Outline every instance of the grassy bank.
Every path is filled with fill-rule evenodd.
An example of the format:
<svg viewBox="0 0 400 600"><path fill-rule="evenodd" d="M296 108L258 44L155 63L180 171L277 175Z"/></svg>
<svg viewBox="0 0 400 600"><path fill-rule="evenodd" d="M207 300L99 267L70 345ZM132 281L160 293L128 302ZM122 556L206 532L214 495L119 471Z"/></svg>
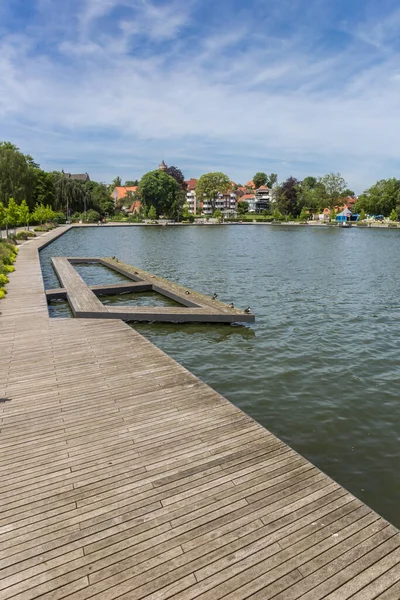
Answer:
<svg viewBox="0 0 400 600"><path fill-rule="evenodd" d="M15 260L17 255L18 249L12 242L4 240L0 240L0 299L4 298L6 291L5 287L8 282L8 274L14 270L13 264Z"/></svg>

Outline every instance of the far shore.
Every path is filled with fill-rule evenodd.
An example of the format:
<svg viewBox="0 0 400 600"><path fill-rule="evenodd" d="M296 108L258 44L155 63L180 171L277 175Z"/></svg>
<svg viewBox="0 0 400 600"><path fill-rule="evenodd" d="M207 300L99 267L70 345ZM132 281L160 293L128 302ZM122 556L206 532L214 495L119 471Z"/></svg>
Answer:
<svg viewBox="0 0 400 600"><path fill-rule="evenodd" d="M73 227L111 227L115 226L144 227L185 227L202 226L200 227L220 226L257 225L280 227L291 226L298 227L308 227L329 228L327 227L341 228L339 224L334 222L320 222L316 221L300 222L293 221L283 222L275 222L255 221L249 221L233 222L229 221L221 222L203 222L199 223L179 222L162 222L134 223L119 221L108 222L101 225L94 223L73 223ZM368 228L391 229L400 229L400 223L382 223L378 222L368 223L358 223L354 222L350 224L350 228L370 229Z"/></svg>

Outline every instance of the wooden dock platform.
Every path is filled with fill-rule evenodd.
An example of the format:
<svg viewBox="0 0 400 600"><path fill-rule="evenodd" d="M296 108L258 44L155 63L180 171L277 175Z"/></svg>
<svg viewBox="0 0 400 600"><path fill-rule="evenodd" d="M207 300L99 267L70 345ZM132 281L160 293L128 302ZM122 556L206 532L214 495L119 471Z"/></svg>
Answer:
<svg viewBox="0 0 400 600"><path fill-rule="evenodd" d="M67 298L74 316L78 318L115 318L126 321L175 322L198 322L219 323L252 322L256 320L254 315L225 304L215 298L211 298L133 266L124 263L115 258L72 257L52 257L52 264L62 286L58 291L53 289L46 292L47 299L62 298ZM97 296L105 294L118 294L128 290L132 292L151 291L173 300L180 305L175 307L129 306L105 306L98 300ZM88 286L76 270L73 264L99 264L117 272L132 282L106 286L104 285Z"/></svg>
<svg viewBox="0 0 400 600"><path fill-rule="evenodd" d="M397 529L119 319L49 319L37 251L41 244L58 235L58 231L21 245L15 273L10 276L7 298L0 302L0 600L87 600L137 599L158 600L242 600L323 600L400 600L400 535Z"/></svg>

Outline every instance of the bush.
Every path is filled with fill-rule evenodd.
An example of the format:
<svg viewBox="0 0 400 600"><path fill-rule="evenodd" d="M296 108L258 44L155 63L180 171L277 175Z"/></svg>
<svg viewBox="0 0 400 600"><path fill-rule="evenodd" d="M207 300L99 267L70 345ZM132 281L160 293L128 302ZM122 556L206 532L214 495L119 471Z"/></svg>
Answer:
<svg viewBox="0 0 400 600"><path fill-rule="evenodd" d="M23 230L17 233L16 238L18 240L26 240L31 237L35 237L35 233L33 231Z"/></svg>
<svg viewBox="0 0 400 600"><path fill-rule="evenodd" d="M86 222L98 222L100 218L100 213L92 209L91 209L86 212Z"/></svg>
<svg viewBox="0 0 400 600"><path fill-rule="evenodd" d="M57 224L61 224L66 222L66 217L64 213L62 212L55 212L53 217L52 221Z"/></svg>
<svg viewBox="0 0 400 600"><path fill-rule="evenodd" d="M9 241L11 240L0 240L0 298L4 298L6 291L4 287L8 282L7 274L15 270L11 265L15 261L17 254L18 250L16 246Z"/></svg>

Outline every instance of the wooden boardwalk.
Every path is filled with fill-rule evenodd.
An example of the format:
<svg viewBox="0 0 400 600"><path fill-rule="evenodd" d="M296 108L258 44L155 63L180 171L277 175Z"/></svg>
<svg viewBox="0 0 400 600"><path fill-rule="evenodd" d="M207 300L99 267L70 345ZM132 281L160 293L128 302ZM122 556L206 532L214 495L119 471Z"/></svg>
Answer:
<svg viewBox="0 0 400 600"><path fill-rule="evenodd" d="M311 600L400 600L400 534L394 527L120 320L49 319L37 252L42 240L34 239L21 246L16 272L11 275L7 299L0 302L0 508L0 599L99 600L125 599L178 600L200 599Z"/></svg>

